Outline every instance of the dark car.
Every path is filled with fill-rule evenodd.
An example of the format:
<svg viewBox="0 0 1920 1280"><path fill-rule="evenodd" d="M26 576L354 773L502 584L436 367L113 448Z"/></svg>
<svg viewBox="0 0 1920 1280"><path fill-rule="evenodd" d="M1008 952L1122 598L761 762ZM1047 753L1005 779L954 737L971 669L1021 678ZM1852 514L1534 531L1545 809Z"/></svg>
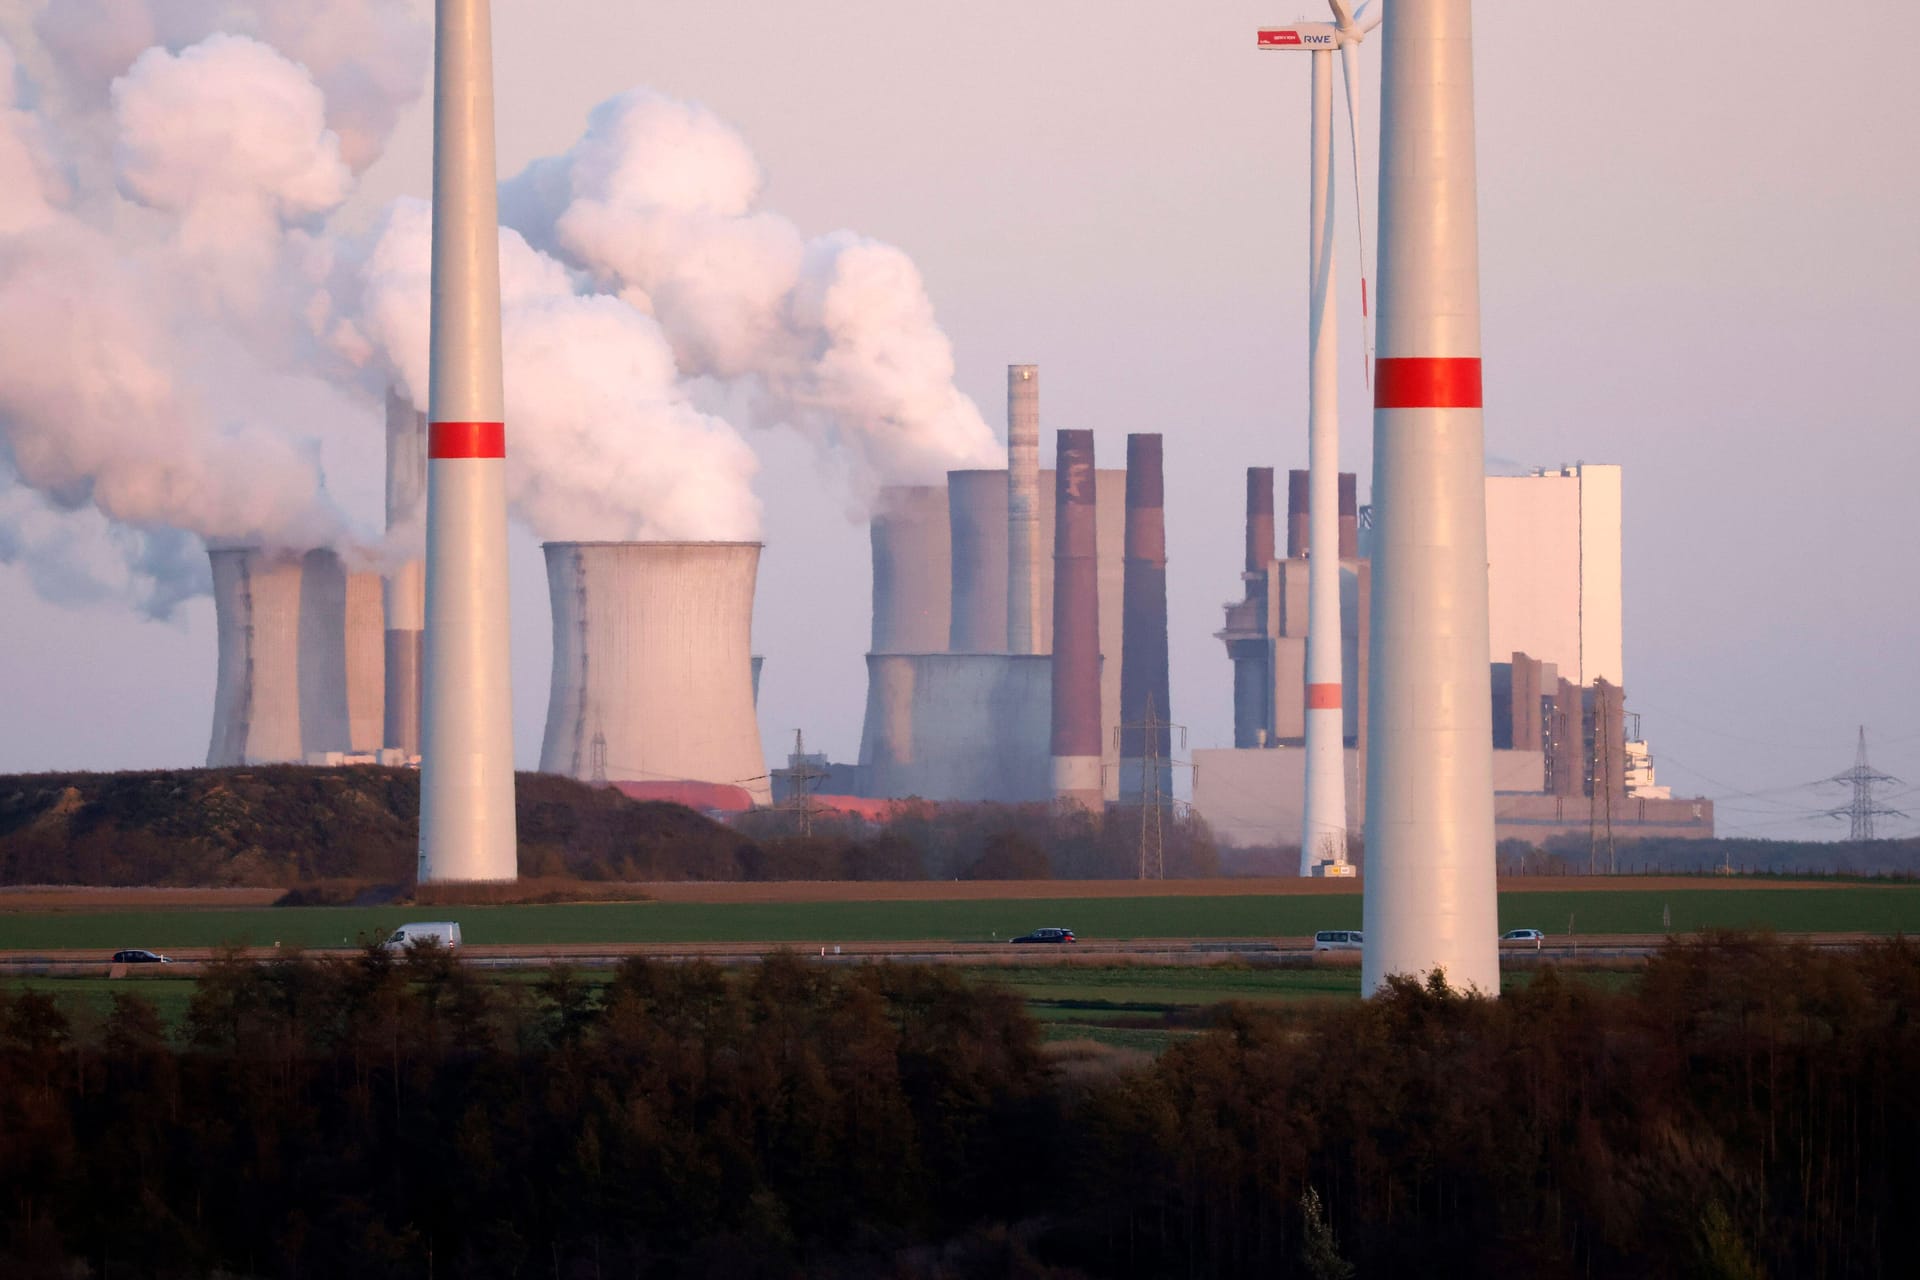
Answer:
<svg viewBox="0 0 1920 1280"><path fill-rule="evenodd" d="M118 964L149 963L172 963L171 958L145 949L129 949L117 951L113 956L112 962Z"/></svg>
<svg viewBox="0 0 1920 1280"><path fill-rule="evenodd" d="M1072 930L1064 928L1040 928L1030 933L1011 939L1014 944L1027 944L1044 943L1059 944L1076 942L1076 938Z"/></svg>

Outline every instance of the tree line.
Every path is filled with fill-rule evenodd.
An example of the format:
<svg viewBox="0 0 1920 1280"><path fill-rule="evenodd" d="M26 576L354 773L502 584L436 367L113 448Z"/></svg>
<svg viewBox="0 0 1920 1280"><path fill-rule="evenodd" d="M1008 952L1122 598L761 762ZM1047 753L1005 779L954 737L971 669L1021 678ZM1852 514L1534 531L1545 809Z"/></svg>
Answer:
<svg viewBox="0 0 1920 1280"><path fill-rule="evenodd" d="M437 954L213 962L175 1028L130 983L103 1014L81 1016L40 991L0 995L0 1272L9 1275L933 1277L1480 1275L1640 1277L1909 1275L1919 1268L1920 950L1905 941L1828 953L1732 935L1665 949L1628 990L1609 991L1548 970L1497 1000L1408 979L1368 1002L1220 1009L1214 1025L1139 1066L1067 1071L1013 996L946 969L823 966L786 954L744 971L632 960L599 985L559 968L532 982L498 981Z"/></svg>

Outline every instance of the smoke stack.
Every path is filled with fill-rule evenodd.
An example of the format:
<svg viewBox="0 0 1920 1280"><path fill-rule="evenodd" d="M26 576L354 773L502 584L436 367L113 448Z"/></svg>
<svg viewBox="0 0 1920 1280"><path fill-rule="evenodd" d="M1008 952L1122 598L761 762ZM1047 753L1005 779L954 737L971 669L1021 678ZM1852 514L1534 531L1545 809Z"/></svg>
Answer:
<svg viewBox="0 0 1920 1280"><path fill-rule="evenodd" d="M956 470L948 473L948 500L951 534L952 612L947 650L952 653L1003 654L1008 636L1007 622L1010 520L1008 516L1009 486L1006 472L998 470Z"/></svg>
<svg viewBox="0 0 1920 1280"><path fill-rule="evenodd" d="M1377 992L1391 974L1425 975L1438 967L1454 986L1498 993L1488 603L1478 287L1470 0L1397 0L1384 33L1381 141L1378 357L1375 368L1371 647L1362 990Z"/></svg>
<svg viewBox="0 0 1920 1280"><path fill-rule="evenodd" d="M1287 558L1304 558L1309 554L1311 543L1311 498L1310 475L1308 471L1295 469L1288 472Z"/></svg>
<svg viewBox="0 0 1920 1280"><path fill-rule="evenodd" d="M755 711L750 629L760 543L551 542L544 545L554 626L552 682L540 764L541 771L594 781L701 782L742 787L762 806L772 802Z"/></svg>
<svg viewBox="0 0 1920 1280"><path fill-rule="evenodd" d="M501 364L499 261L489 0L438 0L436 11L426 588L419 881L511 881L517 877L509 644L504 421Z"/></svg>
<svg viewBox="0 0 1920 1280"><path fill-rule="evenodd" d="M1005 647L1010 654L1032 654L1041 652L1038 635L1042 613L1038 387L1038 365L1012 365L1008 366L1007 591Z"/></svg>
<svg viewBox="0 0 1920 1280"><path fill-rule="evenodd" d="M1340 473L1338 495L1338 539L1340 560L1358 559L1357 476L1353 473Z"/></svg>
<svg viewBox="0 0 1920 1280"><path fill-rule="evenodd" d="M424 561L409 558L396 566L383 583L385 623L383 721L380 743L412 757L419 756L425 602ZM390 533L420 520L425 499L427 456L427 418L390 387L386 399L386 526Z"/></svg>
<svg viewBox="0 0 1920 1280"><path fill-rule="evenodd" d="M213 724L207 761L209 767L302 762L310 755L351 750L347 660L347 577L337 554L326 549L300 553L271 553L256 547L210 549L218 646Z"/></svg>
<svg viewBox="0 0 1920 1280"><path fill-rule="evenodd" d="M1171 751L1168 653L1163 464L1163 440L1160 434L1130 434L1128 438L1126 485L1120 716L1121 720L1121 800L1132 803L1171 798ZM1149 746L1157 763L1149 773L1146 763ZM1150 715L1157 727L1149 734L1144 727Z"/></svg>
<svg viewBox="0 0 1920 1280"><path fill-rule="evenodd" d="M1262 582L1268 565L1274 558L1275 547L1274 494L1274 469L1266 467L1249 467L1247 471L1246 532L1246 574L1262 574Z"/></svg>
<svg viewBox="0 0 1920 1280"><path fill-rule="evenodd" d="M1100 811L1104 806L1102 756L1096 482L1093 434L1087 430L1063 430L1057 434L1053 618L1051 751L1054 795L1059 803Z"/></svg>

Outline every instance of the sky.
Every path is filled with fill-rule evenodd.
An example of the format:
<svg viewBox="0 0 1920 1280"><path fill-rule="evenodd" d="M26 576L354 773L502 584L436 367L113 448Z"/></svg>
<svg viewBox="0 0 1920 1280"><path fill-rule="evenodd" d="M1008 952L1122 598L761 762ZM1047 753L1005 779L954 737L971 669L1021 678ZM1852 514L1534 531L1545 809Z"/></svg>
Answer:
<svg viewBox="0 0 1920 1280"><path fill-rule="evenodd" d="M1627 709L1640 714L1662 783L1716 800L1724 835L1842 837L1846 824L1809 815L1846 802L1843 788L1808 785L1849 765L1860 724L1879 768L1920 785L1920 681L1912 525L1920 436L1903 374L1919 339L1920 80L1906 65L1920 41L1920 5L1873 5L1868 25L1824 44L1806 41L1806 8L1773 1L1650 9L1483 1L1474 7L1487 456L1497 470L1585 461L1623 464ZM1092 427L1101 464L1121 466L1128 431L1165 433L1173 704L1193 747L1231 745L1231 669L1214 634L1238 582L1245 466L1305 466L1307 60L1255 51L1255 27L1300 16L1301 6L1148 4L1134 0L978 0L956 11L870 0L684 5L500 0L494 7L500 173L570 147L594 104L639 85L704 105L744 135L766 173L765 201L811 236L850 228L910 254L954 352L957 385L1003 433L1005 365L1042 366L1042 428ZM201 596L159 622L115 602L51 603L18 563L0 565L0 771L199 765L206 755L215 659L212 605ZM765 535L754 644L767 658L760 709L767 754L783 756L796 728L838 760L857 755L869 616L868 538L859 503L796 434L753 433ZM521 528L512 544L515 730L520 765L536 763L547 695L550 625L538 542ZM409 108L336 223L363 226L393 197L429 195L430 114L424 98ZM1342 466L1366 477L1372 461L1353 292L1345 288ZM1363 185L1372 199L1374 150L1362 129ZM0 31L36 4L6 0ZM1920 821L1890 819L1882 833L1920 834ZM377 411L367 411L365 448L379 451Z"/></svg>

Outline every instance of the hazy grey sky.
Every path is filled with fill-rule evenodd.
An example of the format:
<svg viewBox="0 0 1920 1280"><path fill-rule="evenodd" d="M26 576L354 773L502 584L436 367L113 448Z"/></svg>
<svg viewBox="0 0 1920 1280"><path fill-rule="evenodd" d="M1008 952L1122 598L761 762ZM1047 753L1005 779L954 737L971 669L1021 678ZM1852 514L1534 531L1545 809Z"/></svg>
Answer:
<svg viewBox="0 0 1920 1280"><path fill-rule="evenodd" d="M1920 337L1920 165L1919 5L1855 6L1843 30L1779 0L1660 8L1483 0L1475 7L1488 454L1529 466L1584 460L1625 465L1626 685L1665 783L1718 798L1725 834L1844 834L1844 825L1799 819L1845 796L1797 786L1848 764L1856 725L1866 723L1876 764L1920 783L1920 704L1911 493L1920 458L1907 370ZM706 104L741 130L768 171L766 203L814 235L845 226L899 245L917 261L958 360L961 386L1002 431L1005 364L1043 366L1043 427L1093 427L1103 465L1120 466L1127 431L1166 432L1174 709L1197 747L1231 742L1231 671L1217 640L1221 602L1237 594L1243 467L1304 465L1306 60L1254 51L1253 28L1312 6L1146 4L1137 0L986 0L938 9L872 0L681 4L502 1L495 6L501 173L571 144L594 103L639 84ZM167 624L108 607L46 604L16 566L0 570L0 769L197 765L206 753L215 662L211 603L200 599ZM760 710L769 754L783 754L796 726L839 759L857 752L868 619L867 534L795 439L756 433L767 528L755 637L768 662ZM513 551L516 734L523 766L536 761L549 679L545 574L531 537ZM428 194L429 114L421 103L342 217L363 218L391 196ZM1356 360L1347 360L1343 455L1368 483L1370 420Z"/></svg>

